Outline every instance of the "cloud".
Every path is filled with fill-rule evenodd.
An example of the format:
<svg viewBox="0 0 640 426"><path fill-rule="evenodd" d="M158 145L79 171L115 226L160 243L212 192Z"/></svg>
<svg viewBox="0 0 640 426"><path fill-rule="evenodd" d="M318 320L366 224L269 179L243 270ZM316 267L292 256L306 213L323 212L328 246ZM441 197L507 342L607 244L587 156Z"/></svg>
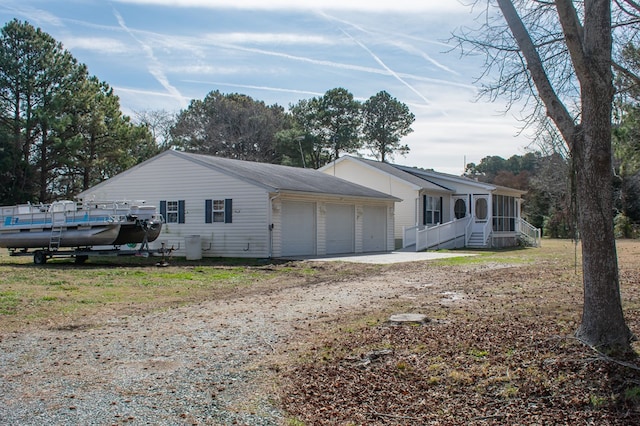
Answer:
<svg viewBox="0 0 640 426"><path fill-rule="evenodd" d="M427 104L431 103L420 91L415 88L404 79L400 75L394 71L389 67L376 55L366 46L362 43L354 38L350 34L343 30L343 33L349 37L353 41L361 47L368 53L369 53L378 64L397 80L408 88L421 99Z"/></svg>
<svg viewBox="0 0 640 426"><path fill-rule="evenodd" d="M291 33L267 33L233 32L231 33L212 33L205 35L206 39L214 43L231 44L239 43L256 44L278 44L293 45L297 44L314 45L331 45L336 43L326 37L320 36Z"/></svg>
<svg viewBox="0 0 640 426"><path fill-rule="evenodd" d="M131 51L130 47L120 41L111 38L87 37L73 37L67 39L64 43L65 48L70 49L80 49L100 52L103 54L113 54L129 52Z"/></svg>
<svg viewBox="0 0 640 426"><path fill-rule="evenodd" d="M459 74L435 60L429 55L420 49L406 42L401 41L400 38L411 40L422 45L427 44L437 45L447 49L452 48L447 43L440 41L426 39L398 33L390 33L382 31L369 29L350 21L333 16L323 12L319 12L318 14L328 20L338 22L353 28L363 33L377 38L379 42L402 49L406 52L423 58L437 67L443 70L455 74Z"/></svg>
<svg viewBox="0 0 640 426"><path fill-rule="evenodd" d="M127 27L125 22L121 15L116 11L114 9L114 14L119 24L135 41L139 43L148 56L149 62L147 66L149 71L154 77L182 106L186 106L184 98L177 88L171 84L164 72L163 67L154 54L152 47L141 39L140 39Z"/></svg>
<svg viewBox="0 0 640 426"><path fill-rule="evenodd" d="M455 0L396 0L392 1L372 0L367 1L359 0L324 0L320 3L301 0L235 0L231 2L227 0L115 0L116 2L133 4L175 7L194 7L216 9L235 9L270 10L341 10L382 12L393 11L443 13L450 13L464 11L468 11L469 7Z"/></svg>
<svg viewBox="0 0 640 426"><path fill-rule="evenodd" d="M226 82L209 81L189 80L184 80L185 82L218 86L239 88L255 90L286 93L315 97L324 95L324 93L303 90L299 90L286 88L282 88L267 86L262 86L243 84L237 84Z"/></svg>
<svg viewBox="0 0 640 426"><path fill-rule="evenodd" d="M10 5L0 5L0 9L8 12L15 17L22 17L29 20L31 24L35 24L36 26L49 25L60 27L64 27L62 20L55 15L47 11L37 8L20 6L14 7Z"/></svg>

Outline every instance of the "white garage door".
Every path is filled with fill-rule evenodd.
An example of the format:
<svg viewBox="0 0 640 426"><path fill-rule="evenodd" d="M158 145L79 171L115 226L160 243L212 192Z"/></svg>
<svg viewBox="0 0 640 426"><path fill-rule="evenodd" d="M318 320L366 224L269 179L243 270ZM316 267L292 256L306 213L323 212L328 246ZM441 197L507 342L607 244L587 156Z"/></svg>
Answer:
<svg viewBox="0 0 640 426"><path fill-rule="evenodd" d="M355 205L333 204L326 204L326 248L327 254L332 254L353 253L355 250L354 246L355 236Z"/></svg>
<svg viewBox="0 0 640 426"><path fill-rule="evenodd" d="M316 226L315 203L309 202L304 202L282 201L282 256L308 256L316 254Z"/></svg>
<svg viewBox="0 0 640 426"><path fill-rule="evenodd" d="M386 207L382 206L363 206L363 252L372 252L387 251L386 238L387 228Z"/></svg>

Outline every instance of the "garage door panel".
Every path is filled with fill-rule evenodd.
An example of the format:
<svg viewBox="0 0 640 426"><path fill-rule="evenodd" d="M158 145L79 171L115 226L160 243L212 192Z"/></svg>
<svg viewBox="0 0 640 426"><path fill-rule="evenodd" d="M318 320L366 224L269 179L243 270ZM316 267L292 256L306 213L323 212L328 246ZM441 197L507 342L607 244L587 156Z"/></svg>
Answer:
<svg viewBox="0 0 640 426"><path fill-rule="evenodd" d="M386 210L384 206L364 206L362 219L363 223L363 252L372 252L387 251L386 242L387 225Z"/></svg>
<svg viewBox="0 0 640 426"><path fill-rule="evenodd" d="M304 202L282 201L282 231L281 235L282 247L282 256L311 256L316 254L316 226L315 203L309 202Z"/></svg>
<svg viewBox="0 0 640 426"><path fill-rule="evenodd" d="M355 206L346 204L326 204L326 248L327 254L335 254L354 253L355 229Z"/></svg>

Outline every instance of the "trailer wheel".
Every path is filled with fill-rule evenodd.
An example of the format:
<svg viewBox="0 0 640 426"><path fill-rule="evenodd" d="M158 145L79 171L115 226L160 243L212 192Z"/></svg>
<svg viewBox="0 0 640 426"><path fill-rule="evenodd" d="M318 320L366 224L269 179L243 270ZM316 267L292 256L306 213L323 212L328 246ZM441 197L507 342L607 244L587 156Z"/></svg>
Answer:
<svg viewBox="0 0 640 426"><path fill-rule="evenodd" d="M34 253L34 264L38 265L42 265L46 263L47 259L47 257L43 251L39 250Z"/></svg>
<svg viewBox="0 0 640 426"><path fill-rule="evenodd" d="M75 258L75 264L84 264L84 262L88 259L88 255L76 255Z"/></svg>

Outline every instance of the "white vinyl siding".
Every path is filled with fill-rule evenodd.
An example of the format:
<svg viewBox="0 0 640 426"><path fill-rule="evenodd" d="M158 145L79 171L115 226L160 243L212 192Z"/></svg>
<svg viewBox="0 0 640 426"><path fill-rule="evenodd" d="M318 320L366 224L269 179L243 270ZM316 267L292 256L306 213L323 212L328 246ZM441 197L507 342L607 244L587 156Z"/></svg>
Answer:
<svg viewBox="0 0 640 426"><path fill-rule="evenodd" d="M158 248L162 242L179 249L173 253L177 256L184 256L185 238L194 235L200 235L204 256L249 257L269 257L269 237L267 205L268 205L268 194L265 190L231 176L209 169L173 155L166 155L157 157L105 182L94 190L86 191L84 195L88 198L95 194L95 199L116 199L145 200L147 204L160 206L160 200L185 200L185 223L169 223L164 225L160 237L151 244L151 248ZM205 200L214 198L219 199L233 199L233 223L222 224L216 223L211 224L205 223Z"/></svg>

